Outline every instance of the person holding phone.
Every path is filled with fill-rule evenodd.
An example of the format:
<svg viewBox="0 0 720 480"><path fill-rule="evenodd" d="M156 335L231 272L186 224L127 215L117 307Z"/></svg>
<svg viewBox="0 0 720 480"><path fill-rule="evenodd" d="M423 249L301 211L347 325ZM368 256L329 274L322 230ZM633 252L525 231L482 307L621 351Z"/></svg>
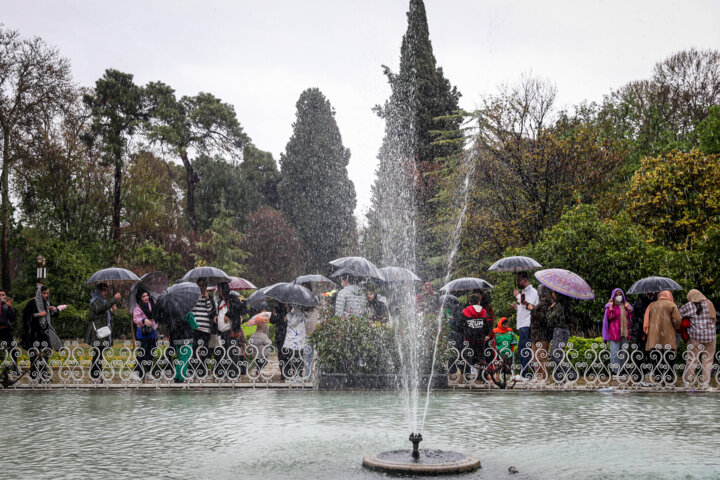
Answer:
<svg viewBox="0 0 720 480"><path fill-rule="evenodd" d="M513 293L517 303L513 303L513 307L517 312L517 326L519 338L519 347L520 375L514 377L514 380L522 380L532 376L532 370L529 364L532 356L530 338L531 312L538 302L538 295L536 289L530 284L528 272L518 272L516 278L516 288Z"/></svg>

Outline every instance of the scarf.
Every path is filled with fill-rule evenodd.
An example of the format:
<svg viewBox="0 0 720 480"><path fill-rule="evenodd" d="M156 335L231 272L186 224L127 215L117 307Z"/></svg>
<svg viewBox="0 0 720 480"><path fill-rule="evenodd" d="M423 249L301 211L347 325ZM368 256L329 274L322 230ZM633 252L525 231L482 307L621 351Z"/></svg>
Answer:
<svg viewBox="0 0 720 480"><path fill-rule="evenodd" d="M619 292L623 298L623 302L620 306L620 337L628 338L629 334L628 329L628 323L627 312L624 304L627 302L624 292L619 288L615 288L612 292L610 300L605 306L604 318L602 328L602 337L604 341L609 341L609 324L607 316L608 309L614 307L614 298Z"/></svg>
<svg viewBox="0 0 720 480"><path fill-rule="evenodd" d="M713 303L706 298L698 289L693 289L688 292L687 300L696 304L702 304L703 300L705 302L707 307L710 320L714 322L716 318L716 311Z"/></svg>
<svg viewBox="0 0 720 480"><path fill-rule="evenodd" d="M652 305L657 302L663 300L673 302L673 297L671 291L666 290L659 293L657 301L650 304L646 310L643 321L643 329L647 335L649 328L649 316Z"/></svg>

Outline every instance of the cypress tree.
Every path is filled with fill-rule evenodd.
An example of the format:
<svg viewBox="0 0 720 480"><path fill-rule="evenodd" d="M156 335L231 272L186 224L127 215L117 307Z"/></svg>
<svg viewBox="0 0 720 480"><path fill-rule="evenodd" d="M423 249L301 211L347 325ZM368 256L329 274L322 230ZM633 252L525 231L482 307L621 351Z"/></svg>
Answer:
<svg viewBox="0 0 720 480"><path fill-rule="evenodd" d="M437 194L436 175L442 167L444 159L461 151L461 143L452 141L435 142L433 131L460 131L457 117L440 119L457 112L460 94L444 76L442 68L438 67L433 53L423 0L411 0L407 14L408 27L402 41L399 72L395 73L383 65L392 92L388 101L382 106L375 106L376 113L385 120L385 136L378 155L380 161L373 190L372 205L368 215L368 228L364 240L367 251L379 250L366 245L374 239L382 239L383 263L417 268L427 277L439 273L429 270L426 262L435 246L429 228L433 221L434 207L431 200ZM415 237L418 251L406 241Z"/></svg>
<svg viewBox="0 0 720 480"><path fill-rule="evenodd" d="M278 188L281 208L287 219L296 229L298 234L308 247L307 258L307 271L319 271L326 268L329 261L340 256L347 246L353 242L356 232L353 214L356 203L355 189L346 171L351 152L343 146L340 132L334 117L335 112L330 103L318 88L309 88L301 94L297 103L296 120L293 125L293 133L280 160L281 176Z"/></svg>

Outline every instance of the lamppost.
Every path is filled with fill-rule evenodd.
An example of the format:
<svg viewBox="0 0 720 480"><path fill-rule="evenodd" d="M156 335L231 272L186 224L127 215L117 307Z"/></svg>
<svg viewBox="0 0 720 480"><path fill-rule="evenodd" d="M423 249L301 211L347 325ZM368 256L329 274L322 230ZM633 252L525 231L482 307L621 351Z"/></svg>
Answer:
<svg viewBox="0 0 720 480"><path fill-rule="evenodd" d="M36 259L37 263L37 279L38 283L42 283L47 277L46 260L42 255L38 255Z"/></svg>

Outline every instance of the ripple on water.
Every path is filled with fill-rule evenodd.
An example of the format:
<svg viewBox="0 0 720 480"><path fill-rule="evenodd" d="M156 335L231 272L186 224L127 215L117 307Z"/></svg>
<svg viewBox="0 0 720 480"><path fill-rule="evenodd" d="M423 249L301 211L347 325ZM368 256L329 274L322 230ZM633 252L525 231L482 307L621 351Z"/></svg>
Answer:
<svg viewBox="0 0 720 480"><path fill-rule="evenodd" d="M112 478L150 475L159 478L287 478L290 471L297 477L320 478L382 478L378 474L361 469L362 456L382 451L409 448L402 400L393 393L262 390L218 391L196 390L192 391L84 391L4 392L0 397L4 458L0 478ZM714 396L632 394L606 395L576 392L519 394L515 392L489 394L460 392L447 392L432 394L422 447L458 451L481 458L483 469L464 478L491 478L507 474L508 465L516 466L521 472L512 478L714 478L720 468L716 452L720 437L720 401Z"/></svg>

